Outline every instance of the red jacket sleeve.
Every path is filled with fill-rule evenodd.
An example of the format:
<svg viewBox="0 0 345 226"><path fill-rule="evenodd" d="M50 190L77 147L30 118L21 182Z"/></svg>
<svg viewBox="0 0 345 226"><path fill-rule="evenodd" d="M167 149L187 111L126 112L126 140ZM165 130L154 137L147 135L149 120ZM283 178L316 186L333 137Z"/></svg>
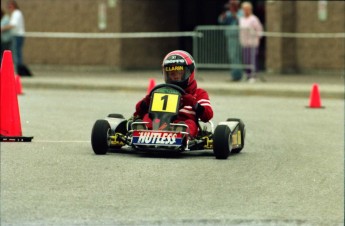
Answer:
<svg viewBox="0 0 345 226"><path fill-rule="evenodd" d="M197 102L203 107L204 107L204 111L199 115L200 119L204 122L206 122L212 119L213 117L213 111L209 97L208 93L204 90L199 88L196 93L197 93L196 98Z"/></svg>
<svg viewBox="0 0 345 226"><path fill-rule="evenodd" d="M148 109L145 108L145 106L143 106L143 102L145 102L145 98L144 98L138 102L137 103L135 107L135 111L133 115L135 116L139 116L141 118L146 114Z"/></svg>

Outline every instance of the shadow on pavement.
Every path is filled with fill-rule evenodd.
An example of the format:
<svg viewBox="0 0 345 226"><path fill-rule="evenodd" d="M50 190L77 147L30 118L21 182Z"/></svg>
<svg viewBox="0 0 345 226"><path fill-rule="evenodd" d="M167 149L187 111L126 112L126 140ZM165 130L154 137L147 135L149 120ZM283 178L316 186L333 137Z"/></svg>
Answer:
<svg viewBox="0 0 345 226"><path fill-rule="evenodd" d="M130 155L134 157L149 158L153 158L162 159L160 158L169 159L190 159L211 158L215 158L213 152L213 150L208 150L188 151L182 152L160 151L153 151L147 152L134 150L129 148L124 148L119 150L115 149L112 149L108 150L108 154L114 155L118 154L125 155ZM237 153L239 154L231 153L229 157L230 158L234 158L239 156L243 154L244 153Z"/></svg>

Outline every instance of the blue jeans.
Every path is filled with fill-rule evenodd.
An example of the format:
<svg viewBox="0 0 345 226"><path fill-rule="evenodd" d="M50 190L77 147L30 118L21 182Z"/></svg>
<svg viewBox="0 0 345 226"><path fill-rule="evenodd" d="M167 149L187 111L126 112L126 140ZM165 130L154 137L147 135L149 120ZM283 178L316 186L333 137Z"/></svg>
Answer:
<svg viewBox="0 0 345 226"><path fill-rule="evenodd" d="M23 65L23 61L22 50L24 43L24 37L22 36L14 36L13 39L12 43L13 55L14 62L17 68L19 65Z"/></svg>
<svg viewBox="0 0 345 226"><path fill-rule="evenodd" d="M1 42L1 55L0 62L2 62L3 51L4 52L6 50L12 50L12 42L10 41L8 42Z"/></svg>

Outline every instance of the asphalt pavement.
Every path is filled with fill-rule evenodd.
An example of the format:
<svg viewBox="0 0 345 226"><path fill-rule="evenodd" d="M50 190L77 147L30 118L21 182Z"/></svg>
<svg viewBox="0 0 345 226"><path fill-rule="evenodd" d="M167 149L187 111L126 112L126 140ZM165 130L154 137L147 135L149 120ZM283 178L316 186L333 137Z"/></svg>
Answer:
<svg viewBox="0 0 345 226"><path fill-rule="evenodd" d="M309 98L313 83L319 84L321 98L327 98L344 99L344 74L327 74L323 73L305 74L271 74L259 73L256 83L249 83L244 79L239 82L232 82L228 71L220 70L199 70L196 76L198 82L198 86L203 88L212 94L250 96L267 96L296 97ZM37 67L33 67L34 77L22 77L23 88L67 89L120 91L142 91L147 89L150 79L154 79L156 84L163 83L162 73L158 70L124 71L113 71L102 69L96 69L92 68L86 69L76 69Z"/></svg>
<svg viewBox="0 0 345 226"><path fill-rule="evenodd" d="M127 151L111 152L104 156L98 156L93 153L90 142L91 130L94 122L110 113L121 113L128 118L133 112L136 101L144 96L146 91L134 92L121 91L33 89L25 88L25 95L19 95L23 136L34 136L32 143L1 143L1 225L57 225L91 225L155 225L188 225L285 226L339 226L344 224L344 100L324 98L325 109L312 109L304 108L308 100L301 98L246 96L211 95L212 104L215 114L212 120L216 125L229 117L237 117L243 120L247 127L245 147L239 155L232 155L226 160L216 160L211 150L188 152L177 155L152 155Z"/></svg>

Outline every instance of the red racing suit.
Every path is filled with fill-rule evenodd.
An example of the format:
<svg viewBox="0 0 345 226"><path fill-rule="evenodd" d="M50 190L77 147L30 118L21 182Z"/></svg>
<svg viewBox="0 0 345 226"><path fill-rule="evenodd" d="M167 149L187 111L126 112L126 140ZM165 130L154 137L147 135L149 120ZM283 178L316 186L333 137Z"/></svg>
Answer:
<svg viewBox="0 0 345 226"><path fill-rule="evenodd" d="M192 95L194 99L193 104L188 105L184 104L183 95L182 98L182 105L179 111L177 118L174 122L178 123L179 122L185 122L189 129L188 133L189 132L192 137L195 137L198 133L198 127L197 122L199 118L204 122L211 120L213 116L213 110L209 98L208 93L203 89L197 87L197 83L194 79L185 90L186 93ZM143 108L143 102L147 102L147 96L145 98L139 101L136 105L136 111L133 115L142 118L144 122L149 122L148 127L150 130L152 127L152 122L147 112L149 107ZM145 103L144 105L149 106L149 103Z"/></svg>

